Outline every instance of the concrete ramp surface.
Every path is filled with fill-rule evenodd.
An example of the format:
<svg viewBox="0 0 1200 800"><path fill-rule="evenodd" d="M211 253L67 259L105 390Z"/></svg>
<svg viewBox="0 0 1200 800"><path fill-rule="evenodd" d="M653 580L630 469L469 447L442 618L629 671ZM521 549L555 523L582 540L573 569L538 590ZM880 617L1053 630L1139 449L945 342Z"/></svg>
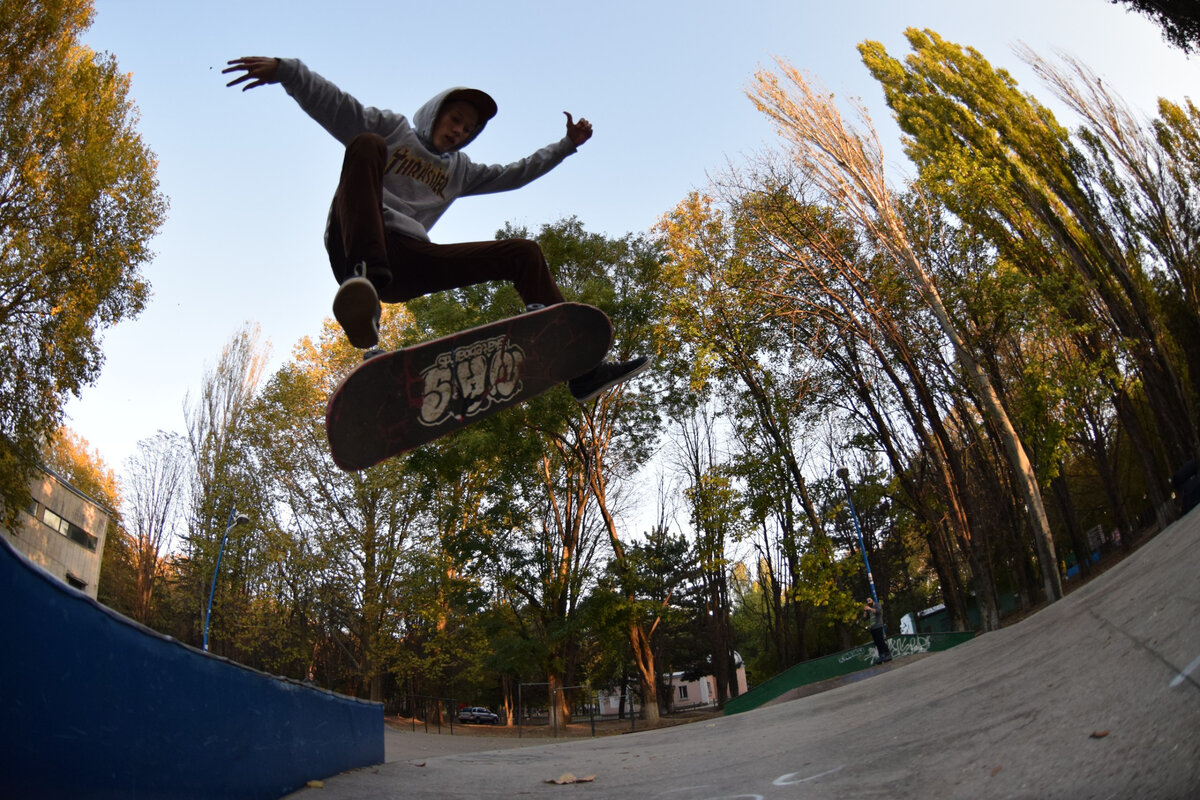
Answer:
<svg viewBox="0 0 1200 800"><path fill-rule="evenodd" d="M1200 516L1192 512L1095 580L1017 624L823 693L708 721L655 731L512 750L411 758L327 779L324 789L303 789L293 796L299 800L349 800L547 797L686 800L770 800L870 798L1011 798L1079 800L1195 800L1200 794ZM564 786L545 783L566 773L595 777L592 782Z"/></svg>

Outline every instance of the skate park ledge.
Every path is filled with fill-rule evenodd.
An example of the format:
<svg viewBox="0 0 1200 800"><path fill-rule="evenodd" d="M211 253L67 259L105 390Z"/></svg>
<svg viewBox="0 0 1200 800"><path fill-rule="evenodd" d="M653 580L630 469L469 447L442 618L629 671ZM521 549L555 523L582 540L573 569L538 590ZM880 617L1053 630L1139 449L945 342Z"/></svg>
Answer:
<svg viewBox="0 0 1200 800"><path fill-rule="evenodd" d="M384 761L384 718L382 706L254 670L167 637L113 611L41 570L0 536L0 635L7 655L0 662L5 722L0 728L0 767L6 796L49 798L106 797L176 798L197 797L279 798L311 781Z"/></svg>

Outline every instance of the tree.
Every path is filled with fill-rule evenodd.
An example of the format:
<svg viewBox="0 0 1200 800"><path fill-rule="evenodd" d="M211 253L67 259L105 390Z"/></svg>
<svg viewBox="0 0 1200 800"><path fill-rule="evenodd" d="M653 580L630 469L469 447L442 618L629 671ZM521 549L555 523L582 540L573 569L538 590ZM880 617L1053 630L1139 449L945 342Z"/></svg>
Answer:
<svg viewBox="0 0 1200 800"><path fill-rule="evenodd" d="M651 453L657 422L652 394L624 383L583 408L563 392L552 392L503 416L511 422L520 421L524 439L508 440L508 460L519 460L529 444L541 449L531 461L539 480L522 482L530 529L528 536L514 532L514 547L525 555L510 562L517 566L503 583L507 592L515 592L523 599L525 625L548 642L542 651L546 679L554 685L572 685L579 656L579 628L574 617L591 579L593 558L604 537L620 554L624 535L618 521L623 487ZM630 236L614 239L585 231L580 221L572 218L543 226L536 236L568 298L600 306L613 320L615 336L612 355L621 359L646 350L652 306L650 290L660 262L656 248L644 238ZM657 715L656 674L640 621L629 619L626 631L635 645L648 716ZM567 698L559 693L561 719L568 716ZM509 308L516 299L506 286L497 295L508 298ZM501 236L528 236L526 231L509 228Z"/></svg>
<svg viewBox="0 0 1200 800"><path fill-rule="evenodd" d="M776 75L760 70L751 100L775 123L778 131L793 147L792 153L802 170L820 186L833 204L862 226L879 248L912 280L982 401L983 410L1002 443L1034 535L1047 597L1055 601L1063 596L1051 532L1032 463L994 385L949 312L930 273L912 245L894 195L885 180L881 150L873 130L863 134L846 125L830 95L816 91L798 70L780 61L779 67L796 94L785 89Z"/></svg>
<svg viewBox="0 0 1200 800"><path fill-rule="evenodd" d="M1161 27L1164 39L1173 45L1190 54L1200 49L1200 15L1195 0L1108 0L1112 5L1122 4L1131 10L1148 17Z"/></svg>
<svg viewBox="0 0 1200 800"><path fill-rule="evenodd" d="M509 602L531 649L538 654L538 665L551 690L561 686L574 686L578 655L578 611L596 569L596 553L603 537L592 508L586 472L575 457L569 436L561 431L563 418L571 413L565 397L543 403L541 411L530 409L529 419L540 419L543 436L536 438L541 451L535 465L536 483L530 481L525 493L530 506L525 522L504 539L503 575L496 577L501 599ZM557 693L556 719L570 721L570 705L564 693ZM518 451L519 445L509 450L510 458Z"/></svg>
<svg viewBox="0 0 1200 800"><path fill-rule="evenodd" d="M104 329L141 312L150 291L138 268L152 257L147 245L164 218L166 202L157 190L155 159L136 131L137 112L129 96L129 77L121 73L114 57L93 52L78 42L93 16L90 0L0 0L0 501L7 514L14 515L28 497L27 477L41 445L57 430L65 398L96 380L103 362L99 337Z"/></svg>
<svg viewBox="0 0 1200 800"><path fill-rule="evenodd" d="M684 493L694 534L694 551L701 595L695 610L698 624L705 628L701 635L706 645L706 653L716 685L718 704L723 707L725 702L738 694L731 617L732 611L728 580L729 565L727 548L743 534L741 499L734 488L730 467L719 460L715 451L715 420L708 408L699 408L689 417L676 421L679 434L676 464L685 482Z"/></svg>
<svg viewBox="0 0 1200 800"><path fill-rule="evenodd" d="M621 494L620 489L649 458L659 421L653 394L626 383L614 388L583 408L580 417L571 421L569 438L564 441L577 463L581 467L604 529L608 533L618 575L629 578L635 572L626 559L628 535L622 535L617 516ZM653 248L642 243L630 256L616 264L618 271L610 277L612 298L605 304L619 326L613 353L621 358L627 358L648 345L653 307L650 290L658 265L658 257ZM658 675L651 636L653 623L635 614L628 619L628 629L641 684L647 722L653 726L659 719ZM620 586L627 601L635 602L637 589L631 582Z"/></svg>
<svg viewBox="0 0 1200 800"><path fill-rule="evenodd" d="M1190 100L1181 106L1160 97L1158 118L1149 126L1143 125L1130 107L1085 64L1064 55L1062 68L1050 63L1028 48L1018 48L1018 53L1060 99L1086 122L1079 133L1089 157L1090 175L1097 184L1096 195L1106 197L1114 223L1127 233L1127 246L1134 250L1145 247L1146 255L1152 257L1151 271L1157 273L1159 294L1178 296L1194 330L1200 320L1200 191L1196 180L1200 175L1200 112Z"/></svg>
<svg viewBox="0 0 1200 800"><path fill-rule="evenodd" d="M713 198L693 193L666 217L658 227L668 259L662 283L664 318L660 338L669 355L670 371L688 390L679 389L685 409L696 398L714 394L725 403L727 417L740 450L737 471L745 485L750 518L763 528L764 563L774 612L775 640L782 666L807 657L805 632L810 605L791 601L808 578L806 567L818 564L805 553L823 552L825 532L804 475L802 438L807 417L824 402L813 374L815 363L804 346L804 335L778 306L779 289L787 281L772 243L754 231L744 207L754 202L749 191L744 204L734 200L728 213L714 207ZM785 576L774 575L776 560L765 556L773 547L769 526L777 528Z"/></svg>
<svg viewBox="0 0 1200 800"><path fill-rule="evenodd" d="M246 424L268 356L268 347L259 341L258 326L247 323L236 332L224 346L216 365L205 370L198 398L185 397L184 408L192 470L189 500L188 529L184 539L183 579L192 600L197 623L203 618L210 593L210 582L231 510L241 504L243 510L253 504L259 477L250 465L245 441L250 429ZM227 577L247 548L253 529L244 527L225 555L229 560L223 562Z"/></svg>
<svg viewBox="0 0 1200 800"><path fill-rule="evenodd" d="M350 474L337 468L330 457L324 427L325 402L339 382L361 359L334 322L328 320L319 341L301 340L291 360L272 376L261 393L244 410L246 416L231 440L245 443L244 461L238 468L261 478L255 491L258 541L244 542L228 564L232 599L244 604L247 595L276 609L286 608L295 625L289 631L273 630L278 646L287 646L307 661L308 672L325 686L382 700L392 648L389 641L406 615L413 604L402 602L400 592L414 590L415 584L439 580L433 561L428 575L404 574L412 568L406 552L425 504L421 497L421 478L409 468L407 457L393 458L367 470ZM262 648L244 618L222 622L245 654L257 654ZM403 311L388 308L383 319L387 347L398 346L407 319Z"/></svg>
<svg viewBox="0 0 1200 800"><path fill-rule="evenodd" d="M868 41L859 46L864 62L882 85L905 136L905 151L919 167L921 184L964 223L992 242L1003 258L1029 275L1045 298L1079 330L1092 332L1078 337L1082 352L1099 361L1110 378L1118 409L1124 408L1125 374L1142 384L1141 397L1153 415L1163 465L1149 472L1152 507L1162 509L1163 467L1193 458L1200 447L1189 388L1182 381L1176 346L1165 329L1147 270L1106 205L1126 202L1081 153L1049 110L1019 89L1009 73L994 68L976 51L947 42L933 32L910 29L905 33L915 52L902 62L888 56L880 44ZM1132 436L1139 423L1130 413L1122 417Z"/></svg>
<svg viewBox="0 0 1200 800"><path fill-rule="evenodd" d="M688 542L682 535L670 533L660 522L644 535L644 540L618 546L596 593L609 595L612 612L630 634L634 666L641 677L645 712L648 725L657 725L659 706L669 710L673 701L668 678L677 671L708 673L708 669L696 667L704 658L688 651L685 633L689 616L698 626L704 622L699 616L703 605L693 606L690 615L683 605L694 587L695 565ZM653 692L646 674L648 668L653 671Z"/></svg>
<svg viewBox="0 0 1200 800"><path fill-rule="evenodd" d="M135 600L131 616L144 624L151 624L155 591L162 582L164 549L178 532L187 500L187 480L191 465L187 444L181 435L159 431L155 436L138 442L137 451L127 462L125 474L135 587Z"/></svg>

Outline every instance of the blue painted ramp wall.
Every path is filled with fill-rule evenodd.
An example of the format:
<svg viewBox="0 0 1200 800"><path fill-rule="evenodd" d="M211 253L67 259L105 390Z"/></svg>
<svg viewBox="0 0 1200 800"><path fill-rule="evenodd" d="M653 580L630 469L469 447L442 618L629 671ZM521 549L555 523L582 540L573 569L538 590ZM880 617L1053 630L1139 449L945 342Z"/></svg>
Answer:
<svg viewBox="0 0 1200 800"><path fill-rule="evenodd" d="M249 669L158 634L110 610L39 570L0 537L0 798L278 798L311 780L384 761L383 707Z"/></svg>

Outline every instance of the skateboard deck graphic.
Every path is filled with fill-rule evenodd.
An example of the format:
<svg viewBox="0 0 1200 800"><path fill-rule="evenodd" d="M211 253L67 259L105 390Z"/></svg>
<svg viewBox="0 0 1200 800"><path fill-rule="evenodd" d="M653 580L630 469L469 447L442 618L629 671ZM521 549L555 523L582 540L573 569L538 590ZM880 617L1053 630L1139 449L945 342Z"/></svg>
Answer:
<svg viewBox="0 0 1200 800"><path fill-rule="evenodd" d="M359 470L436 439L531 398L600 364L612 343L612 326L606 315L595 307L577 303L562 303L377 356L362 363L342 381L329 400L325 420L333 461L344 470Z"/></svg>

